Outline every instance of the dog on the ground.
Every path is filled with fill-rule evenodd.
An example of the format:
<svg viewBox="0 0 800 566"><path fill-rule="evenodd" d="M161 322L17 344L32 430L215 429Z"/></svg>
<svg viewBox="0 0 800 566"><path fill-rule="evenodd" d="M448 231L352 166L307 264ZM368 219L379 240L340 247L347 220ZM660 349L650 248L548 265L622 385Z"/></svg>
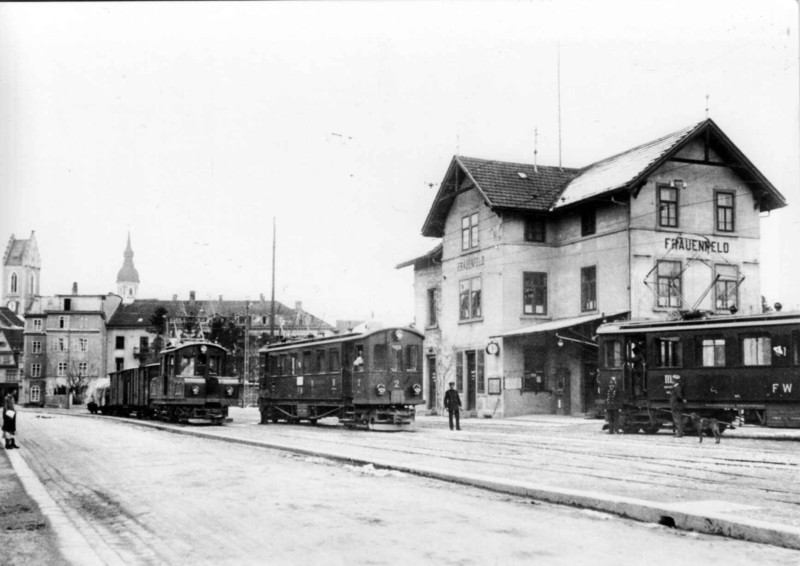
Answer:
<svg viewBox="0 0 800 566"><path fill-rule="evenodd" d="M715 443L720 443L721 437L721 433L718 419L700 417L697 413L691 413L689 416L693 424L695 430L697 431L700 443L702 443L704 434L707 431L713 434L715 438Z"/></svg>

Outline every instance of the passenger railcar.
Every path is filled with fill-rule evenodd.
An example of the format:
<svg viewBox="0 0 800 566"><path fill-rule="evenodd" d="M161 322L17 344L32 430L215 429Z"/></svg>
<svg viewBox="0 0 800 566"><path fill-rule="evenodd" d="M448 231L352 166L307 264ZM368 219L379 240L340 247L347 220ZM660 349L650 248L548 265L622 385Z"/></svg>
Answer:
<svg viewBox="0 0 800 566"><path fill-rule="evenodd" d="M262 424L281 421L292 423L306 420L315 423L321 418L336 417L347 427L363 426L373 430L401 430L409 428L414 422L416 405L423 404L421 357L423 335L412 328L387 328L359 334L304 340L267 346L260 350L264 371L259 394L259 404Z"/></svg>
<svg viewBox="0 0 800 566"><path fill-rule="evenodd" d="M725 428L741 417L748 423L771 427L800 428L800 313L777 313L757 315L708 316L672 321L630 321L605 324L598 329L599 349L599 386L603 395L612 376L618 379L622 404L620 419L623 431L654 433L672 420L669 402L670 390L679 375L686 401L683 413L718 419Z"/></svg>
<svg viewBox="0 0 800 566"><path fill-rule="evenodd" d="M217 344L204 341L194 341L171 345L159 353L159 362L110 373L107 398L100 408L102 413L128 416L134 413L140 418L156 418L172 422L221 424L228 416L229 407L238 403L241 385L236 378L227 376L228 360L228 350Z"/></svg>

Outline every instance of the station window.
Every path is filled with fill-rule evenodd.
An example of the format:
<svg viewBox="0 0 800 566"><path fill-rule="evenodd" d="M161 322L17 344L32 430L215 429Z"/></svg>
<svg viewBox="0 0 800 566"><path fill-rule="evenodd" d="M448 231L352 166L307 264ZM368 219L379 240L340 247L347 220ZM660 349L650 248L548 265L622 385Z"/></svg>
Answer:
<svg viewBox="0 0 800 566"><path fill-rule="evenodd" d="M581 236L587 236L592 235L596 233L596 212L594 208L587 208L582 211L581 216Z"/></svg>
<svg viewBox="0 0 800 566"><path fill-rule="evenodd" d="M125 337L123 336L117 336L115 339L115 349L119 350L124 349L125 345Z"/></svg>
<svg viewBox="0 0 800 566"><path fill-rule="evenodd" d="M597 308L596 266L587 267L581 268L581 311L590 311L598 309Z"/></svg>
<svg viewBox="0 0 800 566"><path fill-rule="evenodd" d="M437 288L432 288L427 290L427 314L428 318L427 323L428 328L437 326L438 320Z"/></svg>
<svg viewBox="0 0 800 566"><path fill-rule="evenodd" d="M525 272L523 275L523 314L528 314L543 315L547 314L547 273L537 272Z"/></svg>
<svg viewBox="0 0 800 566"><path fill-rule="evenodd" d="M723 367L726 365L725 352L725 342L724 338L702 338L700 341L700 359L702 367Z"/></svg>
<svg viewBox="0 0 800 566"><path fill-rule="evenodd" d="M525 233L524 237L526 242L533 242L542 243L546 242L546 224L544 219L537 217L531 217L525 219Z"/></svg>
<svg viewBox="0 0 800 566"><path fill-rule="evenodd" d="M719 264L714 267L715 275L715 308L718 310L728 310L732 308L738 308L738 267L734 265L723 264Z"/></svg>
<svg viewBox="0 0 800 566"><path fill-rule="evenodd" d="M664 227L678 227L678 188L665 185L658 188L658 204L659 226Z"/></svg>
<svg viewBox="0 0 800 566"><path fill-rule="evenodd" d="M621 340L607 340L604 344L604 357L605 367L610 368L618 368L622 367L623 359L623 352Z"/></svg>
<svg viewBox="0 0 800 566"><path fill-rule="evenodd" d="M478 239L478 213L476 212L469 215L462 217L462 250L467 251L478 247L479 242Z"/></svg>
<svg viewBox="0 0 800 566"><path fill-rule="evenodd" d="M481 318L482 314L482 300L481 277L475 277L460 281L459 296L460 303L459 316L461 321Z"/></svg>
<svg viewBox="0 0 800 566"><path fill-rule="evenodd" d="M41 389L38 385L36 386L32 386L30 390L30 399L32 403L40 402Z"/></svg>
<svg viewBox="0 0 800 566"><path fill-rule="evenodd" d="M664 337L656 340L656 354L657 358L656 363L658 367L682 367L683 363L682 356L682 344L679 338L675 337Z"/></svg>
<svg viewBox="0 0 800 566"><path fill-rule="evenodd" d="M734 193L730 192L717 192L715 196L716 202L716 230L722 232L730 232L734 231Z"/></svg>
<svg viewBox="0 0 800 566"><path fill-rule="evenodd" d="M41 364L37 363L33 363L32 365L31 363L31 377L36 378L41 377Z"/></svg>
<svg viewBox="0 0 800 566"><path fill-rule="evenodd" d="M37 331L37 332L42 330L42 320L40 319L35 319L32 321L33 327L33 331Z"/></svg>
<svg viewBox="0 0 800 566"><path fill-rule="evenodd" d="M769 336L754 336L750 337L743 337L741 341L742 357L742 363L746 366L767 366L771 365L771 340Z"/></svg>
<svg viewBox="0 0 800 566"><path fill-rule="evenodd" d="M32 344L32 353L36 354L41 353L42 349L41 347L43 342L39 341L33 341Z"/></svg>
<svg viewBox="0 0 800 566"><path fill-rule="evenodd" d="M57 373L56 375L60 377L66 376L67 370L67 363L65 362L59 362L57 365Z"/></svg>
<svg viewBox="0 0 800 566"><path fill-rule="evenodd" d="M682 286L681 275L682 273L680 261L658 261L656 269L657 307L680 307L682 302L681 296L682 292Z"/></svg>

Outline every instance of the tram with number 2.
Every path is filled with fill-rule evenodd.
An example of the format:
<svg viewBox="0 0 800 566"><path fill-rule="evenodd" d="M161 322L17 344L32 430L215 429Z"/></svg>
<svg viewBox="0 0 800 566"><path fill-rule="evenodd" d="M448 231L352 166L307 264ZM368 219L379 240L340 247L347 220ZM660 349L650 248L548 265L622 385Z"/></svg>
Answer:
<svg viewBox="0 0 800 566"><path fill-rule="evenodd" d="M416 406L424 403L422 385L422 334L415 329L394 327L367 332L273 344L260 349L260 354L265 375L261 380L259 398L262 424L281 421L293 423L305 420L314 423L325 417L336 417L347 427L365 427L371 430L395 431L407 429L413 425Z"/></svg>
<svg viewBox="0 0 800 566"><path fill-rule="evenodd" d="M684 414L695 413L701 417L718 419L722 430L741 418L745 423L771 427L800 428L800 313L775 312L756 315L697 316L673 321L627 321L604 324L598 329L599 353L599 383L601 394L606 391L611 377L616 378L620 388L620 424L623 431L653 433L672 421L669 401L670 391L677 376L681 380L685 401Z"/></svg>

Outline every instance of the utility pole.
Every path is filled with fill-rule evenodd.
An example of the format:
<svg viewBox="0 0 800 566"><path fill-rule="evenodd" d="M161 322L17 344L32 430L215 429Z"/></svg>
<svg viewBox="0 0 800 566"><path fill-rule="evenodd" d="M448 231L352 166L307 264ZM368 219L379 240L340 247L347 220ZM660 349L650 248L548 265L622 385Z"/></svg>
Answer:
<svg viewBox="0 0 800 566"><path fill-rule="evenodd" d="M245 310L245 320L244 343L244 357L243 372L242 395L242 408L246 408L246 399L247 385L249 378L249 337L250 320L249 309L249 297L246 301Z"/></svg>
<svg viewBox="0 0 800 566"><path fill-rule="evenodd" d="M271 302L271 312L270 335L270 343L274 343L275 325L275 266L276 244L276 220L273 216L273 238L272 261L272 279Z"/></svg>

